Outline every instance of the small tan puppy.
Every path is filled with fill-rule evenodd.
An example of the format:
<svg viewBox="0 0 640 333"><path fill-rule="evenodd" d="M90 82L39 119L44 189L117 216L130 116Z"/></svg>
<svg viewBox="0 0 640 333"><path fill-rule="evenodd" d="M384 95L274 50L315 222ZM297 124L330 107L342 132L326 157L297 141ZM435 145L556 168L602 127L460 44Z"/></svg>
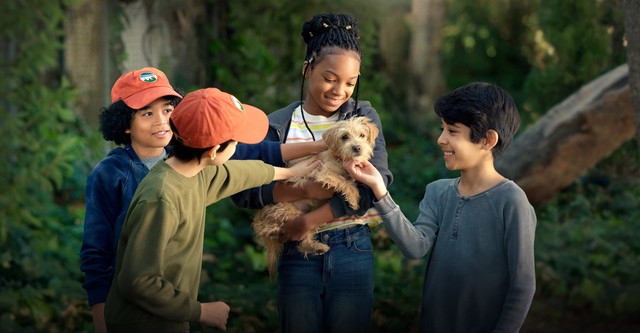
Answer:
<svg viewBox="0 0 640 333"><path fill-rule="evenodd" d="M363 117L356 117L336 122L332 127L322 134L328 149L318 154L322 164L307 176L286 180L297 186L303 186L310 178L343 195L351 208L358 209L359 193L355 182L343 167L343 161L348 160L362 161L369 160L372 156L376 138L379 130L369 118ZM252 223L252 227L260 243L266 248L269 273L272 278L275 276L276 262L284 246L278 241L281 226L287 221L299 216L314 209L323 203L318 200L307 199L290 202L284 202L267 206L257 211ZM298 250L304 254L324 254L329 250L328 246L314 239L314 234L309 233L298 245ZM296 160L289 164L295 164L301 160ZM307 158L316 158L315 155Z"/></svg>

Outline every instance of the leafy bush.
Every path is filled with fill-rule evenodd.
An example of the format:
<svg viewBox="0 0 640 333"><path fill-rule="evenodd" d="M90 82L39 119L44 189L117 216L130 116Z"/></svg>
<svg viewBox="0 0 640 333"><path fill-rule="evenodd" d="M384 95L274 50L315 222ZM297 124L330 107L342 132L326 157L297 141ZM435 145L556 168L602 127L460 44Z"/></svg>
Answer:
<svg viewBox="0 0 640 333"><path fill-rule="evenodd" d="M0 107L3 116L0 127L6 141L0 148L0 154L5 160L0 166L0 188L4 189L0 202L0 325L4 332L41 332L78 331L86 326L79 313L86 311L84 293L80 284L78 252L82 229L81 224L84 180L77 177L87 173L88 165L84 148L92 139L85 140L86 128L75 116L69 105L75 97L74 91L65 78L58 72L58 56L61 49L62 23L65 17L64 7L69 1L14 1L0 13L2 22L13 22L0 31L1 38L12 51L2 53L0 85L5 97Z"/></svg>
<svg viewBox="0 0 640 333"><path fill-rule="evenodd" d="M3 332L90 332L93 326L81 282L78 252L81 244L85 177L99 157L101 141L69 108L76 97L72 87L60 72L65 9L72 1L7 1L0 13L1 68L0 85L4 97L0 105L0 129L6 139L0 150L5 162L0 164L0 187L4 191L0 199L0 326ZM577 330L586 331L594 320L609 322L631 317L640 310L640 285L638 231L640 216L638 146L631 142L545 205L536 208L539 218L536 245L538 289L530 317L523 330L548 331L577 312L590 319ZM622 62L624 50L611 41L620 37L619 13L614 10L617 2L544 1L522 2L514 13L502 2L464 0L451 3L443 61L450 87L483 78L504 86L525 104L522 111L535 113L547 107L538 103L553 103L602 70ZM355 12L361 20L365 52L361 98L371 100L383 120L390 166L396 180L389 190L411 220L415 217L427 183L435 179L454 176L444 168L434 137L416 137L393 119L405 103L395 99L397 88L380 73L384 63L377 53L375 17L380 1L303 2L296 4L278 0L251 5L229 1L224 37L209 44L212 60L209 77L214 86L232 89L243 101L273 110L299 98L302 42L298 32L303 21L319 11ZM268 278L263 249L255 243L249 224L252 212L236 209L228 199L208 208L201 293L201 300L226 300L232 307L228 332L269 332L278 330L276 284ZM426 259L404 260L382 226L373 231L376 285L372 331L416 332ZM553 57L537 58L536 49L547 44L566 46ZM573 6L571 12L580 14L562 30L566 21L556 21L553 16L566 17L564 6ZM543 32L544 38L532 45L535 31ZM192 332L216 332L194 324ZM585 43L592 46L586 52L578 47ZM535 116L525 117L523 127Z"/></svg>
<svg viewBox="0 0 640 333"><path fill-rule="evenodd" d="M640 312L640 299L634 297L640 293L640 244L637 240L640 235L640 170L637 143L629 142L611 157L601 163L576 183L539 209L539 219L536 240L536 257L539 286L537 297L554 300L566 307L579 311L590 310L609 318L631 315Z"/></svg>

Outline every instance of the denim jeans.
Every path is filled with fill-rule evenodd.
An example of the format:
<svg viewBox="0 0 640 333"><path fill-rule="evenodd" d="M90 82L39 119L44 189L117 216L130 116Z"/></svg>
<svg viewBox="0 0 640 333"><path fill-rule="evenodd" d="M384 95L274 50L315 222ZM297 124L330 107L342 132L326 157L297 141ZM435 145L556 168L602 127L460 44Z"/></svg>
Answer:
<svg viewBox="0 0 640 333"><path fill-rule="evenodd" d="M338 230L328 230L317 235L318 240L330 246L330 250L323 255L310 254L306 257L298 251L296 242L287 243L280 258L278 268L278 302L282 333L346 333L369 332L373 302L374 272L374 261L369 226L364 225Z"/></svg>

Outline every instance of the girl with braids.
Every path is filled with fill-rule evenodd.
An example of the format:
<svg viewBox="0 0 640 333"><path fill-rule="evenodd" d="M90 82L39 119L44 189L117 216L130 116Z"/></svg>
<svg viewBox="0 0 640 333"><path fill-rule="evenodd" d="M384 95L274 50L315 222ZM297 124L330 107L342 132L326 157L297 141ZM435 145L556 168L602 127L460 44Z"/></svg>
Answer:
<svg viewBox="0 0 640 333"><path fill-rule="evenodd" d="M374 265L373 252L369 229L380 221L379 215L368 210L373 207L373 192L365 185L359 183L360 201L360 210L353 211L340 195L333 193L329 200L319 208L285 224L281 240L291 240L285 244L278 266L278 302L282 332L369 332L373 301ZM358 100L358 90L362 57L357 21L352 16L341 14L320 14L303 24L302 35L307 47L302 73L301 99L269 115L270 126L266 139L286 143L315 141L322 138L322 133L337 121L353 117L368 117L377 125L379 132L371 162L383 176L386 186L392 182L392 175L388 168L387 154L379 116L369 102ZM303 198L326 199L327 190L321 191L317 183L310 183L302 190L291 188L285 183L276 182L243 192L233 197L234 202L240 207L259 208L275 202L295 200ZM331 249L323 255L304 255L297 250L297 242L310 230L315 230L317 239L329 245ZM362 216L366 214L368 224L358 224L348 216ZM303 99L305 79L307 82L306 98Z"/></svg>

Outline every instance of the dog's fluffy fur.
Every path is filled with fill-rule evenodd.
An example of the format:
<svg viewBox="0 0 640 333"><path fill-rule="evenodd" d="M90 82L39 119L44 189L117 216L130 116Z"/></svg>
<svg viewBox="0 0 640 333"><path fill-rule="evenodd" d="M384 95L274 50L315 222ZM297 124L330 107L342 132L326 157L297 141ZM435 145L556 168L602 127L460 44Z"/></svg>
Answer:
<svg viewBox="0 0 640 333"><path fill-rule="evenodd" d="M358 209L359 203L359 193L355 182L342 165L343 161L350 160L360 161L369 160L372 156L376 138L378 134L378 128L368 117L355 117L337 122L322 135L328 147L326 151L321 152L318 156L322 162L320 166L308 175L287 180L297 186L303 186L307 180L312 179L342 194L352 209ZM286 222L318 207L322 202L317 200L306 199L292 202L284 202L267 206L257 211L252 223L252 227L260 243L266 248L269 273L273 279L277 261L283 246L278 240L281 226ZM298 244L298 250L304 254L324 254L329 250L328 246L314 239L314 235L310 233ZM317 158L315 155L306 158ZM298 160L290 163L295 164Z"/></svg>

